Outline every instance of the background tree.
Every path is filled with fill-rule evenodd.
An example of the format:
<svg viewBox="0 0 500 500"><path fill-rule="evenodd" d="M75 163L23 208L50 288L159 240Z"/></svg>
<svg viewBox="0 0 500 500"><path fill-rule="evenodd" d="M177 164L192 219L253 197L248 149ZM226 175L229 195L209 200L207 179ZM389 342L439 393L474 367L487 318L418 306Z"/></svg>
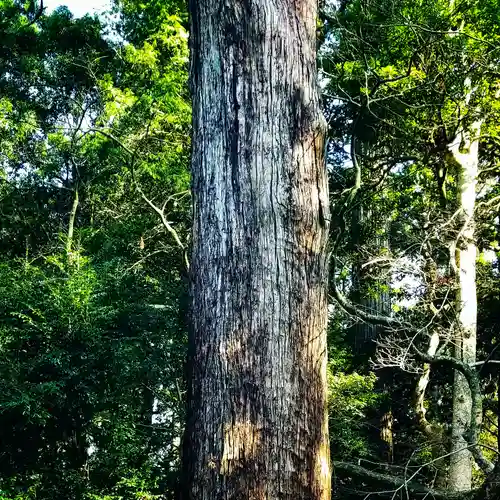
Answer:
<svg viewBox="0 0 500 500"><path fill-rule="evenodd" d="M408 367L408 352L425 350L432 360L447 352L453 334L455 342L463 338L474 345L474 335L463 335L469 328L463 322L466 315L474 325L471 313L475 307L474 280L475 259L465 259L476 240L473 226L476 173L466 173L465 168L483 168L492 173L492 157L488 153L488 124L494 119L495 85L485 84L484 68L493 68L496 59L489 59L489 49L496 39L495 27L483 32L492 6L458 3L452 6L437 2L424 6L392 1L373 5L362 2L345 2L337 9L327 10L324 73L329 82L325 92L341 100L329 107L332 121L341 132L330 147L330 156L344 162L343 144L353 144L352 138L342 133L342 128L354 131L354 137L368 143L358 163L364 170L354 168L355 174L350 174L341 163L340 176L353 186L334 210L343 221L366 200L373 200L373 190L388 186L387 210L391 223L390 243L391 255L376 264L380 273L385 269L400 288L409 275L418 287L411 295L413 304L405 313L387 317L352 306L338 295L338 286L334 291L342 306L362 320L384 325L392 330L390 342L382 342L377 356L380 366ZM449 485L451 489L467 489L465 469L471 470L466 434L475 426L469 417L474 398L459 369L454 380L455 393L462 392L453 410L452 441L456 443L451 454ZM421 368L416 364L409 369L419 372L416 420L427 429L423 395L428 384L429 364ZM454 355L471 367L476 359L464 357L460 346ZM348 235L341 232L333 246L338 258L344 258L337 243ZM417 326L414 334L398 332L400 328L408 330L408 322ZM487 470L491 469L476 452L478 462ZM468 197L470 209L464 205L467 191L472 195ZM488 193L489 188L481 186L478 192ZM473 281L465 286L464 276ZM436 372L443 382L444 373Z"/></svg>

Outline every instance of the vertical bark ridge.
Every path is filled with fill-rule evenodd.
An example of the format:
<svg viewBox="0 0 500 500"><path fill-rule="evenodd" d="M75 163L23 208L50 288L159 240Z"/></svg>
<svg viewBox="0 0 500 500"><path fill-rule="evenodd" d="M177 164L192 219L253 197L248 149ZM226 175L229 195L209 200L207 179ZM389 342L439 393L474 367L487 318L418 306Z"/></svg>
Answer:
<svg viewBox="0 0 500 500"><path fill-rule="evenodd" d="M328 228L328 201L326 172L322 156L323 124L316 84L316 6L313 0L192 0L191 5L192 20L193 154L192 162L194 207L192 287L191 390L184 458L188 486L184 497L197 500L214 499L330 499L329 457L326 412L326 265L325 250Z"/></svg>

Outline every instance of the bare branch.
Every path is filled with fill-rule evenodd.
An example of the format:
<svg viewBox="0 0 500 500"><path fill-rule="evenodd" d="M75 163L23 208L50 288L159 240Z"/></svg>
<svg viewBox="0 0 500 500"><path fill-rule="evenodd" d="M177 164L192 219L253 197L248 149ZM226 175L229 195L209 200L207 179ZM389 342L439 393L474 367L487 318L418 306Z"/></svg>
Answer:
<svg viewBox="0 0 500 500"><path fill-rule="evenodd" d="M486 364L500 364L500 360L485 360L481 361L478 361L472 364L472 366L482 366Z"/></svg>
<svg viewBox="0 0 500 500"><path fill-rule="evenodd" d="M182 251L184 256L184 262L187 270L189 270L189 262L185 245L182 242L177 232L166 218L164 208L165 210L165 203L162 208L157 207L145 194L140 186L134 178L134 182L137 190L140 194L144 201L159 215L162 222L166 230L170 233L177 245Z"/></svg>
<svg viewBox="0 0 500 500"><path fill-rule="evenodd" d="M408 479L398 476L380 473L355 464L345 462L335 461L333 463L334 470L338 470L358 478L364 478L379 484L390 486L394 490L381 492L373 492L373 495L379 495L383 493L393 493L404 488L413 495L410 497L415 499L420 497L425 498L431 497L437 500L471 500L475 498L477 494L477 490L473 490L464 492L451 492L429 488L419 482L410 480L420 471L420 469ZM445 457L439 457L440 460Z"/></svg>
<svg viewBox="0 0 500 500"><path fill-rule="evenodd" d="M137 261L133 265L126 269L125 273L127 273L131 271L145 261L154 255L161 253L164 253L165 251L164 249L160 249L150 253Z"/></svg>
<svg viewBox="0 0 500 500"><path fill-rule="evenodd" d="M471 394L472 399L471 418L468 431L463 437L469 445L472 454L476 462L483 472L487 474L493 472L494 466L489 460L484 457L478 446L479 436L478 422L482 416L482 398L479 377L474 367L458 359L448 356L430 356L426 353L423 353L413 346L416 356L422 360L431 364L439 364L450 367L460 372L467 381Z"/></svg>
<svg viewBox="0 0 500 500"><path fill-rule="evenodd" d="M125 151L131 156L130 166L133 179L136 189L147 204L158 214L163 225L167 231L173 238L176 244L183 253L184 261L187 270L189 270L189 260L187 254L187 250L185 246L182 242L177 232L172 225L167 219L165 213L165 207L169 200L167 199L161 209L153 203L146 195L140 186L135 177L134 160L136 156L136 152L133 151L114 135L102 129L92 128L88 132L95 132L99 133L115 142Z"/></svg>

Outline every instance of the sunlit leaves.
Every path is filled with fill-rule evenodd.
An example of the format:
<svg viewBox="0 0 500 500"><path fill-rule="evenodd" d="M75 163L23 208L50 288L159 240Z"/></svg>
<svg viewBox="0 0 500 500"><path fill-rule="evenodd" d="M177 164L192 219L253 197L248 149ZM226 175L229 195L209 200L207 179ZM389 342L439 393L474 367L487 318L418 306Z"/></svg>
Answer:
<svg viewBox="0 0 500 500"><path fill-rule="evenodd" d="M136 181L157 204L164 205L169 219L184 240L189 226L188 167L190 112L187 87L187 36L176 9L151 21L148 37L126 45L119 36L105 38L103 24L96 18L73 19L67 8L42 17L30 26L14 4L2 2L0 13L0 112L0 205L2 256L0 267L0 370L2 441L0 489L8 490L13 499L20 484L29 492L22 498L154 498L174 476L178 461L177 438L182 411L182 365L185 337L178 306L183 299L182 256L165 234L157 214L150 210L136 189ZM75 215L72 251L66 254L70 213L77 191L80 197ZM155 408L173 415L172 424L152 425L153 399L158 397ZM81 473L85 465L90 472L90 479ZM54 472L51 476L44 473L44 467Z"/></svg>

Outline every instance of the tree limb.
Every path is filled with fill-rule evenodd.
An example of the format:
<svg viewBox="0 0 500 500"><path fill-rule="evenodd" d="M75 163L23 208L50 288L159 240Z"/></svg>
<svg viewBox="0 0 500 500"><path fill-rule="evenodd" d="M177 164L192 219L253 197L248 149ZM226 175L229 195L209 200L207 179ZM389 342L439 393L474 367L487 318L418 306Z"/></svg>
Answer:
<svg viewBox="0 0 500 500"><path fill-rule="evenodd" d="M167 219L165 215L165 203L161 209L153 203L146 195L135 178L134 159L137 153L133 151L114 135L104 130L96 128L91 128L88 132L95 132L99 133L115 142L125 151L131 156L132 160L130 165L132 176L136 189L146 203L158 214L163 225L167 231L173 238L176 244L183 253L184 263L186 267L186 270L189 270L189 260L187 254L187 250L185 246L182 242L177 232L172 225Z"/></svg>
<svg viewBox="0 0 500 500"><path fill-rule="evenodd" d="M334 461L332 465L334 470L338 470L358 478L364 478L381 485L385 485L394 488L392 491L380 492L374 492L373 495L380 495L384 493L390 494L399 489L404 489L411 494L410 498L415 499L420 497L425 498L433 498L437 500L471 500L475 499L478 492L474 490L462 492L451 492L429 488L418 482L409 481L402 477L376 472L356 464L344 462ZM366 492L362 495L366 498Z"/></svg>
<svg viewBox="0 0 500 500"><path fill-rule="evenodd" d="M452 368L460 372L467 381L471 394L472 399L471 418L468 431L464 436L464 438L470 447L471 452L477 464L485 474L489 474L493 472L494 468L494 464L484 457L478 445L479 435L478 422L482 416L482 400L479 377L474 367L458 359L448 356L431 356L418 350L414 344L413 349L419 359L430 364L441 364Z"/></svg>

